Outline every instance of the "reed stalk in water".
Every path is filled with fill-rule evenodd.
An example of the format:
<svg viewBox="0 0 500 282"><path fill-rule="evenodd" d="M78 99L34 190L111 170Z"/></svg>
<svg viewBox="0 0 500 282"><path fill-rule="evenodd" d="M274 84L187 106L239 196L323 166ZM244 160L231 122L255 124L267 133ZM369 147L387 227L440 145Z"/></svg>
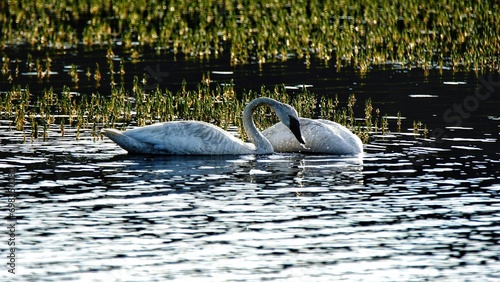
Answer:
<svg viewBox="0 0 500 282"><path fill-rule="evenodd" d="M133 90L129 91L122 87L113 87L109 96L104 96L97 92L87 96L78 94L65 86L62 92L57 94L51 88L46 90L38 98L31 95L28 88L24 89L17 86L0 95L0 114L2 119L10 120L16 130L22 131L31 130L30 138L38 139L41 125L44 132L41 136L45 139L50 136L51 131L59 131L54 135L68 136L68 129L74 128L78 139L83 131L90 131L92 136L97 136L101 127L124 128L130 126L142 126L159 122L178 120L202 120L227 129L234 126L239 129L237 133L244 139L246 138L241 122L241 115L246 104L256 97L267 96L289 104L296 108L300 116L307 117L328 119L345 125L361 137L366 142L370 133L379 131L386 132L389 126L387 118L380 117L380 110L376 109L374 117L372 99L365 100L364 112L357 112L357 98L351 93L343 107L337 96L329 97L323 96L319 98L305 87L297 93L287 93L286 86L277 86L272 89L261 87L260 91L244 91L239 95L232 84L218 85L214 86L207 82L206 78L194 89L190 90L184 85L176 94L167 89L146 90L136 77ZM278 121L270 109L262 106L254 116L256 123L261 129L266 128ZM415 132L421 132L423 125L415 122ZM398 113L398 122L401 122L401 117ZM363 117L356 118L357 114Z"/></svg>

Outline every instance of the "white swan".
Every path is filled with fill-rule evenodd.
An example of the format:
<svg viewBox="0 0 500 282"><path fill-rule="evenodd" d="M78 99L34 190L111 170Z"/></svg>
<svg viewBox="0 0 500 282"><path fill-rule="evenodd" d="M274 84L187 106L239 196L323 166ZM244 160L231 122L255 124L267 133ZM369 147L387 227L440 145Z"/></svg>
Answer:
<svg viewBox="0 0 500 282"><path fill-rule="evenodd" d="M130 153L155 154L178 155L217 155L240 154L269 154L274 152L272 145L258 130L254 124L252 116L255 109L261 105L268 105L274 110L285 128L293 133L298 142L304 143L301 135L297 112L293 107L265 97L261 97L253 100L246 106L243 115L243 126L252 143L245 143L228 132L218 127L208 123L196 121L177 121L161 123L133 129L124 132L113 129L103 129L102 133Z"/></svg>
<svg viewBox="0 0 500 282"><path fill-rule="evenodd" d="M349 155L358 154L363 152L363 146L362 142L358 136L354 134L347 128L337 123L327 120L319 119L299 118L302 135L305 142L305 146L296 141L290 133L285 128L284 124L280 122L265 130L261 133L271 142L275 152L293 152L316 153L343 155Z"/></svg>

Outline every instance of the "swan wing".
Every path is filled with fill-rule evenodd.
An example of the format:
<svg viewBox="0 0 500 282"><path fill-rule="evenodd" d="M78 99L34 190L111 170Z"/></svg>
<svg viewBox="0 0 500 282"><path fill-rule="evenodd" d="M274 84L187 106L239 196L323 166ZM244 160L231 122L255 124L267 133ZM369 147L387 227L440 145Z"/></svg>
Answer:
<svg viewBox="0 0 500 282"><path fill-rule="evenodd" d="M327 120L317 119L299 118L301 131L305 141L305 147L301 145L289 131L284 124L278 123L263 131L263 135L270 141L273 147L276 152L297 152L320 153L335 154L344 155L361 153L363 149L361 140L347 128L337 123Z"/></svg>
<svg viewBox="0 0 500 282"><path fill-rule="evenodd" d="M190 121L176 121L157 124L133 129L123 132L106 129L103 133L123 148L131 153L162 154L185 155L213 155L236 154L250 154L255 153L255 146L245 143L219 127L204 122Z"/></svg>

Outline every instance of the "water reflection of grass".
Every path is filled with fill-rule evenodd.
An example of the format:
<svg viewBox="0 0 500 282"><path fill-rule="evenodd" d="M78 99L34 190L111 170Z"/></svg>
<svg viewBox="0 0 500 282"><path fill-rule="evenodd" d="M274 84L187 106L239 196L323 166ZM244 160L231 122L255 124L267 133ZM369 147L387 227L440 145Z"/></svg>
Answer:
<svg viewBox="0 0 500 282"><path fill-rule="evenodd" d="M355 118L356 100L354 94L350 96L346 107L340 107L338 99L322 97L317 101L316 95L305 89L295 95L288 95L284 86L271 89L262 87L260 91L245 91L238 96L233 85L211 85L208 79L204 79L195 90L188 90L184 85L176 94L166 89L145 90L141 82L135 78L132 92L121 88L113 87L110 95L103 96L96 92L91 95L80 95L65 87L60 95L51 90L44 90L43 95L33 96L29 90L16 87L0 95L0 119L11 121L11 128L23 132L32 139L41 138L46 139L50 131L57 132L64 137L67 128L75 129L77 139L82 130L90 130L92 135L97 138L102 127L110 127L124 129L128 126L142 126L159 122L177 120L199 120L209 122L226 129L235 125L242 139L246 137L242 127L241 116L244 108L249 101L260 96L265 96L289 103L296 108L302 117L319 117L345 124L366 141L370 132L387 130L387 119L379 114L378 109L374 111L370 99L365 102L365 117ZM263 129L275 123L277 119L269 108L259 108L254 116L258 125Z"/></svg>
<svg viewBox="0 0 500 282"><path fill-rule="evenodd" d="M37 49L49 47L61 49L83 44L87 46L112 46L117 43L131 51L133 57L139 58L141 48L145 46L155 47L160 52L181 53L190 58L209 58L225 52L231 54L231 64L243 64L251 61L260 63L283 60L293 56L309 62L313 57L328 62L332 60L337 66L352 65L364 70L373 64L399 63L409 67L421 67L425 69L445 66L457 69L499 69L498 60L500 45L500 25L496 24L500 6L496 1L436 1L430 2L414 0L394 1L384 0L376 2L347 0L337 1L212 1L208 0L198 1L146 1L35 1L19 0L16 5L5 1L0 4L0 22L2 29L0 36L0 48L10 45L27 44Z"/></svg>

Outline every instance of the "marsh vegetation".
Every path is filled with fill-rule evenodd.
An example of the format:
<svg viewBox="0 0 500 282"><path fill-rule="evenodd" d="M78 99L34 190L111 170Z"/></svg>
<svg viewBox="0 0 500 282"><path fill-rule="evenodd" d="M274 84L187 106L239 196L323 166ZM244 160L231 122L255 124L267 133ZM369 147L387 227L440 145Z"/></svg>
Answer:
<svg viewBox="0 0 500 282"><path fill-rule="evenodd" d="M153 47L160 53L169 52L178 53L188 58L210 59L224 53L230 54L232 64L261 63L285 60L296 57L308 63L314 58L340 66L350 65L365 70L374 65L399 63L405 67L469 69L499 69L500 29L496 17L500 12L500 5L495 1L465 2L444 1L430 2L411 0L394 2L387 0L374 2L349 0L335 1L232 1L156 1L37 1L21 0L16 3L4 2L0 3L0 22L2 29L0 36L0 49L25 43L35 49L53 48L62 49L73 48L80 44L96 48L119 45L128 49L132 57L140 57L142 48Z"/></svg>
<svg viewBox="0 0 500 282"><path fill-rule="evenodd" d="M471 4L442 1L431 4L420 1L380 1L376 4L366 1L295 1L287 3L272 1L171 1L167 4L161 1L57 1L21 1L14 2L0 2L0 52L2 59L1 78L9 84L2 86L0 98L2 119L11 121L11 128L24 131L27 139L46 138L51 134L65 135L65 128L75 127L77 139L81 131L89 130L95 139L101 127L115 127L140 126L158 122L181 119L205 120L227 129L239 130L242 136L240 115L245 104L256 96L268 96L293 104L302 116L329 119L346 125L366 141L371 132L388 130L389 124L383 109L374 108L371 99L358 102L352 93L346 101L339 101L338 96L326 97L316 95L304 87L300 93L289 94L284 86L263 87L259 90L236 91L234 85L212 83L208 73L195 88L183 86L178 92L158 87L145 87L146 78L137 74L128 88L123 86L123 75L136 63L141 61L146 49L159 55L172 54L183 59L204 61L227 55L230 65L257 64L299 59L309 66L313 60L338 68L351 67L362 73L375 66L396 65L400 68L445 69L456 71L499 71L500 25L495 24L495 15L499 14L500 7L494 0ZM30 84L19 84L20 69L26 69L25 75L36 77L42 82L50 83L50 77L59 73L53 69L53 53L71 51L81 47L105 51L105 56L96 59L95 65L82 69L76 64L68 65L66 70L72 80L60 89L48 88L35 93L30 92ZM270 112L256 116L261 127L265 127L276 121ZM97 90L85 93L78 90L81 83L94 83ZM417 120L413 123L414 133L428 133L424 125ZM101 83L109 83L109 91L103 92L98 90ZM399 112L395 128L401 130L401 116ZM20 46L29 52L18 52Z"/></svg>
<svg viewBox="0 0 500 282"><path fill-rule="evenodd" d="M374 110L370 99L365 102L365 117L356 119L354 110L356 102L355 96L351 95L346 107L340 107L338 97L332 98L318 97L304 87L298 95L288 95L284 86L268 89L263 86L260 91L244 91L238 98L233 84L211 86L208 78L199 83L196 90L188 90L184 85L178 92L173 93L167 89L158 88L147 92L137 77L131 92L123 88L112 88L110 96L93 93L89 96L73 92L66 86L61 93L55 93L53 89L45 90L42 95L31 95L29 88L16 87L0 95L0 112L2 120L11 120L11 128L25 132L25 140L41 138L45 139L50 136L65 136L65 127L76 127L76 139L83 130L98 139L100 128L107 127L124 129L129 126L142 126L159 122L178 120L203 120L230 130L246 139L242 126L241 115L248 101L260 96L270 97L289 103L296 108L301 116L323 118L339 122L349 127L366 142L370 132L384 132L388 130L387 120L378 109ZM266 128L278 121L270 109L259 108L254 116L260 128Z"/></svg>

